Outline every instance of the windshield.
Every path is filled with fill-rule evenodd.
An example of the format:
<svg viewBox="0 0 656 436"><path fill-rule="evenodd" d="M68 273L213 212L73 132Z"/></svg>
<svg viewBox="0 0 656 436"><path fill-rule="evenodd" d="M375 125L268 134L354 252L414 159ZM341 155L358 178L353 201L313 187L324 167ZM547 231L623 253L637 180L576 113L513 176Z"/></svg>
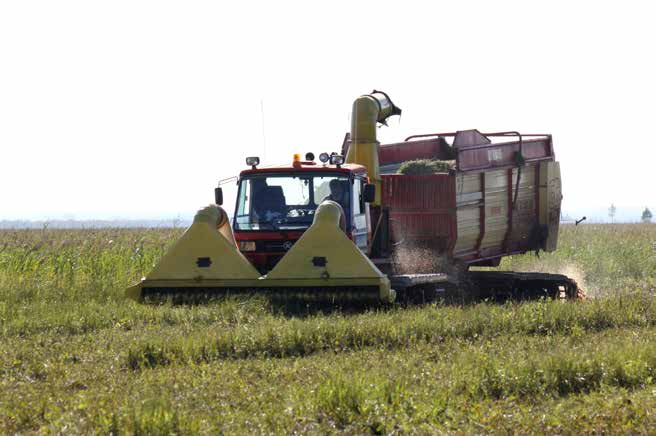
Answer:
<svg viewBox="0 0 656 436"><path fill-rule="evenodd" d="M243 178L240 183L235 218L235 230L256 230L305 229L312 223L315 210L320 203L327 199L336 201L342 205L348 222L350 198L350 185L349 180L346 176L330 175L302 174L304 175L271 175L254 176Z"/></svg>

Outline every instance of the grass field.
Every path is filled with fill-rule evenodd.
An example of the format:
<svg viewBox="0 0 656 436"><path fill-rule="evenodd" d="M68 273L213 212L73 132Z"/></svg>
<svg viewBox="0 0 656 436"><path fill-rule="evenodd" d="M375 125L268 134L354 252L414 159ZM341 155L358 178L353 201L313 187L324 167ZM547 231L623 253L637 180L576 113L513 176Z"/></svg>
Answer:
<svg viewBox="0 0 656 436"><path fill-rule="evenodd" d="M558 253L522 256L505 260L502 269L553 271L575 276L591 298L579 303L545 302L447 306L436 304L406 308L396 306L356 311L279 307L260 299L231 300L193 307L145 306L123 299L123 289L146 273L182 231L178 229L138 230L33 230L0 232L0 432L168 434L172 433L329 432L361 433L434 432L652 432L656 423L656 225L564 225Z"/></svg>

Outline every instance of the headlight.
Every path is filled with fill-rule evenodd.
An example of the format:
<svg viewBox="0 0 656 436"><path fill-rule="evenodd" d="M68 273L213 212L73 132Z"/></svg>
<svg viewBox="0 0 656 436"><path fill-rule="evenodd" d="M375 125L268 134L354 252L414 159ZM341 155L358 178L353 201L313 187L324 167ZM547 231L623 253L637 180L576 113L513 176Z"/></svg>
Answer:
<svg viewBox="0 0 656 436"><path fill-rule="evenodd" d="M342 165L344 162L344 157L340 155L332 155L330 158L330 160L331 164L336 165Z"/></svg>
<svg viewBox="0 0 656 436"><path fill-rule="evenodd" d="M251 251L255 251L256 249L256 245L255 241L240 241L239 244L240 251L245 251L243 252Z"/></svg>
<svg viewBox="0 0 656 436"><path fill-rule="evenodd" d="M246 164L253 167L257 166L260 162L259 157L255 156L251 157L247 157L246 160Z"/></svg>

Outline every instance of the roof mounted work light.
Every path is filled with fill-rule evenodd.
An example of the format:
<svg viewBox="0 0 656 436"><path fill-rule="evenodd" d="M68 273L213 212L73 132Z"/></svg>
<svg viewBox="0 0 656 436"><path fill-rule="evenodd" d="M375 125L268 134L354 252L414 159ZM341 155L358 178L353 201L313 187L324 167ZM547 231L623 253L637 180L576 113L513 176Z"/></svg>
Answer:
<svg viewBox="0 0 656 436"><path fill-rule="evenodd" d="M330 156L330 163L334 165L339 166L343 164L344 162L344 157L340 155L335 154L335 155Z"/></svg>
<svg viewBox="0 0 656 436"><path fill-rule="evenodd" d="M323 163L325 164L326 163L330 160L330 156L329 154L324 152L319 155L319 160Z"/></svg>
<svg viewBox="0 0 656 436"><path fill-rule="evenodd" d="M252 169L255 169L258 164L259 166L260 161L259 157L255 156L251 157L247 157L246 160L246 164L252 167Z"/></svg>

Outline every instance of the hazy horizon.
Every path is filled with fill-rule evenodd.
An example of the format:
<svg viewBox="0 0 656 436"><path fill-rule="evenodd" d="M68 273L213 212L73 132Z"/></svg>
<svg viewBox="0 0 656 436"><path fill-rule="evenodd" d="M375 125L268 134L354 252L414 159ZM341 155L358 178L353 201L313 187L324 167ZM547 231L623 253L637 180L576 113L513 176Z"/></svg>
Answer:
<svg viewBox="0 0 656 436"><path fill-rule="evenodd" d="M153 213L149 215L143 215L119 214L115 213L106 215L102 214L93 215L85 214L46 214L34 217L20 217L8 218L0 217L0 222L29 222L72 221L82 222L101 221L124 221L161 222L174 221L189 223L193 218L196 210ZM567 210L562 210L561 217L564 221L581 219L584 215L588 222L596 222L600 223L609 222L639 222L645 206L621 206L615 205L616 209L615 216L612 220L608 214L608 207L602 207ZM232 216L234 208L224 205L230 216ZM656 209L646 206L654 213Z"/></svg>

